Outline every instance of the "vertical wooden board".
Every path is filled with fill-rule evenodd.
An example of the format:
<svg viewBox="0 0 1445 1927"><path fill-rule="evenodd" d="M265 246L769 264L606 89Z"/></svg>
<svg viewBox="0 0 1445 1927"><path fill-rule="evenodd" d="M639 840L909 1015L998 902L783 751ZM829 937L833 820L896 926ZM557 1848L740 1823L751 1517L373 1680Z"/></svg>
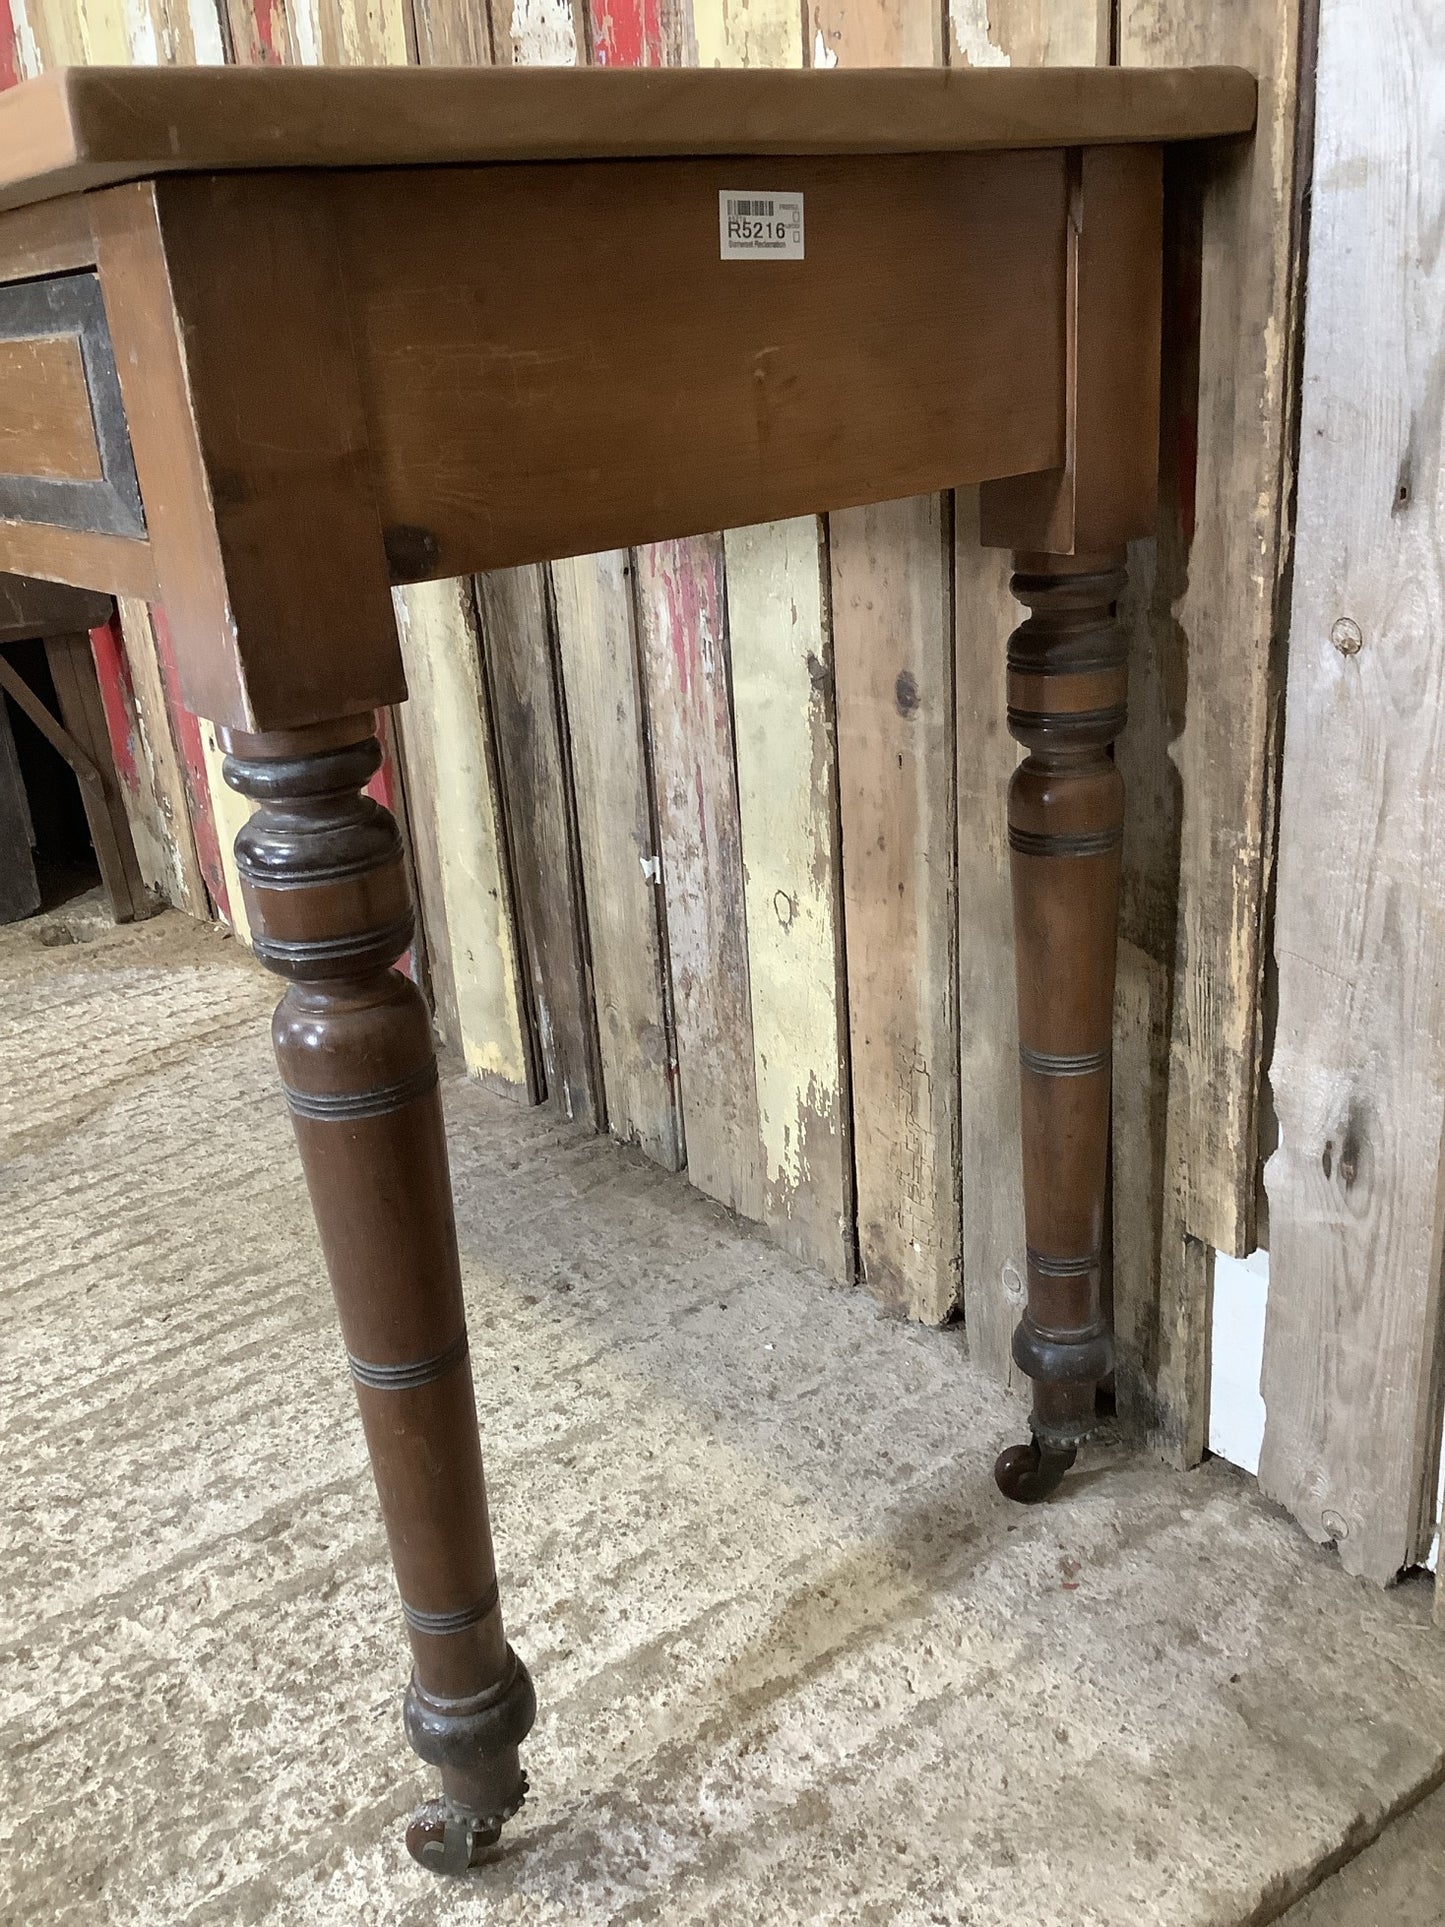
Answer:
<svg viewBox="0 0 1445 1927"><path fill-rule="evenodd" d="M1158 1317L1173 1349L1161 1354L1152 1427L1171 1458L1192 1464L1204 1450L1207 1423L1209 1318L1194 1243L1243 1254L1254 1239L1262 949L1278 691L1274 631L1285 549L1298 267L1294 172L1299 11L1294 0L1238 0L1203 10L1184 0L1120 0L1118 57L1125 66L1233 61L1260 75L1260 118L1254 141L1171 157L1168 174L1166 344L1160 540L1131 551L1131 590L1123 612L1131 633L1130 723L1116 751L1129 791L1122 921L1124 936L1170 972L1167 1121ZM1150 1155L1115 1132L1115 1165Z"/></svg>
<svg viewBox="0 0 1445 1927"><path fill-rule="evenodd" d="M834 514L829 521L834 650L836 663L847 990L860 1278L888 1306L935 1323L954 1310L960 1291L953 683L951 503L932 498ZM944 59L945 8L940 0L820 0L811 13L814 66L939 65Z"/></svg>
<svg viewBox="0 0 1445 1927"><path fill-rule="evenodd" d="M412 0L417 59L420 65L478 66L491 64L493 59L490 21L485 0Z"/></svg>
<svg viewBox="0 0 1445 1927"><path fill-rule="evenodd" d="M592 0L588 8L588 37L592 64L599 66L643 67L690 64L686 10L679 0Z"/></svg>
<svg viewBox="0 0 1445 1927"><path fill-rule="evenodd" d="M530 1066L523 1026L520 977L495 800L489 715L468 582L450 581L416 586L397 600L403 656L411 699L403 712L418 868L425 877L434 865L445 909L445 925L431 932L434 948L445 947L452 978L458 1040L469 1070L514 1092L528 1089Z"/></svg>
<svg viewBox="0 0 1445 1927"><path fill-rule="evenodd" d="M887 1305L937 1323L953 1310L959 1291L958 1155L953 642L949 624L951 519L936 496L832 515L830 548L859 1264L861 1280Z"/></svg>
<svg viewBox="0 0 1445 1927"><path fill-rule="evenodd" d="M1402 0L1385 14L1356 0L1333 0L1320 19L1305 353L1277 900L1278 1021L1271 1077L1282 1137L1267 1169L1272 1259L1262 1389L1268 1411L1259 1482L1321 1540L1335 1540L1347 1569L1383 1583L1424 1555L1433 1519L1440 1418L1442 1151L1445 1147L1445 667L1445 470L1440 463L1442 262L1445 18L1429 0Z"/></svg>
<svg viewBox="0 0 1445 1927"><path fill-rule="evenodd" d="M12 0L17 42L26 72L32 74L65 64L221 64L225 58L225 37L216 0Z"/></svg>
<svg viewBox="0 0 1445 1927"><path fill-rule="evenodd" d="M478 577L477 583L514 894L525 951L527 981L547 1090L568 1118L605 1129L605 1111L595 1026L579 855L572 801L569 743L548 617L546 574L540 567L527 566Z"/></svg>
<svg viewBox="0 0 1445 1927"><path fill-rule="evenodd" d="M1119 1414L1131 1430L1143 1434L1152 1428L1161 1354L1160 1305L1156 1287L1164 1235L1169 970L1129 941L1120 941L1117 963L1114 1045L1113 1140L1128 1153L1115 1156L1112 1171L1112 1321L1116 1345L1116 1397Z"/></svg>
<svg viewBox="0 0 1445 1927"><path fill-rule="evenodd" d="M761 1175L732 729L725 663L724 589L720 538L703 537L642 550L635 558L633 586L643 712L651 689L651 724L642 716L642 733L651 753L662 909L665 993L673 1024L677 1154L686 1158L692 1183L752 1218L761 1216ZM587 22L592 61L599 66L686 64L692 57L690 11L675 0L593 0Z"/></svg>
<svg viewBox="0 0 1445 1927"><path fill-rule="evenodd" d="M762 1171L734 738L728 672L722 537L650 546L637 553L639 638L658 827L687 1169L691 1183L752 1220L763 1217Z"/></svg>
<svg viewBox="0 0 1445 1927"><path fill-rule="evenodd" d="M578 7L573 0L491 0L493 58L500 64L567 66L577 64L585 51L585 34Z"/></svg>
<svg viewBox="0 0 1445 1927"><path fill-rule="evenodd" d="M217 831L211 807L210 784L199 721L183 702L172 640L163 610L153 604L146 611L186 796L187 812L199 866L211 901L226 911L227 895Z"/></svg>
<svg viewBox="0 0 1445 1927"><path fill-rule="evenodd" d="M224 752L219 745L214 722L198 718L201 745L207 778L211 814L217 831L224 895L217 903L217 912L236 937L249 948L252 941L250 924L234 853L235 838L253 813L253 803L226 784L223 774Z"/></svg>
<svg viewBox="0 0 1445 1927"><path fill-rule="evenodd" d="M766 1220L788 1247L839 1277L847 1276L853 1206L845 1072L838 888L836 752L832 672L817 521L807 517L726 533L729 625L754 1042Z"/></svg>
<svg viewBox="0 0 1445 1927"><path fill-rule="evenodd" d="M165 901L199 918L209 917L209 901L191 829L186 782L171 723L169 707L149 615L145 602L120 598L118 612L124 669L118 678L114 705L123 715L123 753L133 774L133 782L123 784L143 882ZM110 677L121 670L121 663L111 658L103 669L97 656L104 695ZM116 760L124 776L120 749Z"/></svg>
<svg viewBox="0 0 1445 1927"><path fill-rule="evenodd" d="M948 0L948 25L952 65L980 66L1098 65L1109 64L1112 0Z"/></svg>
<svg viewBox="0 0 1445 1927"><path fill-rule="evenodd" d="M819 572L819 524L806 521L736 533L726 537L728 614L736 701L742 666L752 707L737 714L736 743L747 891L753 1031L764 1167L764 1216L790 1247L843 1277L851 1265L851 1151L848 1143L845 990L841 968L841 919L828 615ZM698 64L719 67L796 67L804 63L803 16L788 0L693 0L693 25ZM790 940L771 896L783 903L799 893L799 920ZM806 693L795 679L812 658L822 679ZM774 877L766 923L759 920L763 877ZM757 760L782 754L803 759L790 768Z"/></svg>
<svg viewBox="0 0 1445 1927"><path fill-rule="evenodd" d="M46 636L45 653L55 688L61 723L99 775L99 793L91 784L81 783L82 800L101 877L118 922L144 918L158 907L144 889L110 750L108 730L88 633Z"/></svg>
<svg viewBox="0 0 1445 1927"><path fill-rule="evenodd" d="M994 1378L1020 1391L1027 1388L1012 1360L1010 1341L1025 1300L1027 1271L1022 1189L1021 1122L1012 903L1006 834L1007 789L1020 754L1006 727L1005 651L1008 637L1026 613L1008 592L1010 558L1004 553L980 549L978 489L957 490L955 501L956 564L955 573L958 956L959 983L961 1220L964 1316L971 1358Z"/></svg>
<svg viewBox="0 0 1445 1927"><path fill-rule="evenodd" d="M34 862L34 829L16 749L7 698L0 693L0 924L9 924L33 915L40 907L41 895Z"/></svg>
<svg viewBox="0 0 1445 1927"><path fill-rule="evenodd" d="M717 68L750 67L797 67L803 64L803 11L791 0L694 0L692 8L696 65Z"/></svg>
<svg viewBox="0 0 1445 1927"><path fill-rule="evenodd" d="M601 1063L609 1129L671 1170L681 1162L660 911L661 883L642 731L630 560L624 551L557 562L552 568L560 655L569 729Z"/></svg>
<svg viewBox="0 0 1445 1927"><path fill-rule="evenodd" d="M943 0L814 0L807 17L812 37L806 60L814 67L932 67L944 64L946 12Z"/></svg>

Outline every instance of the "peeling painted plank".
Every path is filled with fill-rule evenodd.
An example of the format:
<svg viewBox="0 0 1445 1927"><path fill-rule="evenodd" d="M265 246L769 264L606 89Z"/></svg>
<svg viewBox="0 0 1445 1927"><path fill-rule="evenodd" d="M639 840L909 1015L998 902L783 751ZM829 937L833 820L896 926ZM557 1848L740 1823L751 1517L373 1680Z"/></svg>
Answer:
<svg viewBox="0 0 1445 1927"><path fill-rule="evenodd" d="M460 1043L468 1069L513 1091L526 1090L530 1076L522 1025L521 986L497 815L488 711L468 582L449 581L416 586L397 599L401 644L411 699L403 712L412 813L418 844L426 837L434 851L445 908L444 929L431 933L435 944L446 943ZM469 638L469 648L457 648L458 638Z"/></svg>
<svg viewBox="0 0 1445 1927"><path fill-rule="evenodd" d="M152 605L147 614L184 786L190 826L200 869L212 902L226 911L227 893L217 831L211 807L210 786L199 721L182 701L172 642L163 611Z"/></svg>
<svg viewBox="0 0 1445 1927"><path fill-rule="evenodd" d="M814 67L932 67L944 65L946 10L942 0L814 0L808 15L812 39L807 61Z"/></svg>
<svg viewBox="0 0 1445 1927"><path fill-rule="evenodd" d="M819 561L820 525L809 519L727 535L725 553L748 922L749 968L759 1119L763 1145L763 1216L790 1247L840 1277L850 1274L853 1237L841 945L830 638ZM693 0L693 24L698 64L719 67L798 67L804 63L803 16L785 0ZM809 681L810 659L823 681Z"/></svg>
<svg viewBox="0 0 1445 1927"><path fill-rule="evenodd" d="M759 1120L762 1140L765 1220L787 1246L840 1278L848 1274L852 1212L849 1122L845 1094L838 881L836 752L831 651L826 622L818 522L808 517L729 533L725 536L731 657Z"/></svg>
<svg viewBox="0 0 1445 1927"><path fill-rule="evenodd" d="M586 900L593 987L609 1130L672 1170L681 1162L660 905L661 885L642 729L630 562L625 551L556 562L552 571Z"/></svg>
<svg viewBox="0 0 1445 1927"><path fill-rule="evenodd" d="M958 1199L958 1095L952 637L948 623L951 521L936 495L833 515L830 520L839 775L860 1277L887 1306L938 1323L954 1308L960 1286Z"/></svg>
<svg viewBox="0 0 1445 1927"><path fill-rule="evenodd" d="M501 64L564 66L577 64L585 51L585 35L578 8L572 0L492 0L492 32L494 57Z"/></svg>
<svg viewBox="0 0 1445 1927"><path fill-rule="evenodd" d="M709 537L652 546L638 552L638 618L664 895L687 1169L692 1184L754 1221L764 1215L736 764L726 649L722 537Z"/></svg>
<svg viewBox="0 0 1445 1927"><path fill-rule="evenodd" d="M122 597L118 602L119 624L123 640L123 671L119 676L120 705L127 713L128 756L136 781L123 785L140 869L144 884L168 903L202 919L209 915L208 899L190 824L186 785L174 738L170 713L146 604ZM102 683L117 672L120 666L107 661ZM107 700L108 719L113 713Z"/></svg>

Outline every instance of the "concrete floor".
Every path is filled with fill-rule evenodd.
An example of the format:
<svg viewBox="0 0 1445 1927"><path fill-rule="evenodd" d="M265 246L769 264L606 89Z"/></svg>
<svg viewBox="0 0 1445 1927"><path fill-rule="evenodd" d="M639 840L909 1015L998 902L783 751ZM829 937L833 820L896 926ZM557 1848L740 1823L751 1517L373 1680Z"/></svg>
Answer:
<svg viewBox="0 0 1445 1927"><path fill-rule="evenodd" d="M497 1863L460 1884L439 1883L404 1857L400 1824L426 1782L399 1734L405 1650L350 1395L265 1033L274 988L233 944L174 917L115 932L73 913L0 931L0 1220L4 1644L0 1652L0 1921L7 1923L568 1923L886 1923L894 1927L1229 1927L1269 1920L1445 1776L1445 1654L1424 1584L1384 1597L1349 1580L1241 1477L1214 1464L1184 1477L1100 1448L1047 1507L1009 1508L988 1476L997 1446L1020 1435L1018 1408L970 1369L963 1339L883 1319L865 1296L828 1286L643 1160L456 1083L447 1086L473 1347L511 1637L533 1667L543 1711L526 1755L535 1790Z"/></svg>

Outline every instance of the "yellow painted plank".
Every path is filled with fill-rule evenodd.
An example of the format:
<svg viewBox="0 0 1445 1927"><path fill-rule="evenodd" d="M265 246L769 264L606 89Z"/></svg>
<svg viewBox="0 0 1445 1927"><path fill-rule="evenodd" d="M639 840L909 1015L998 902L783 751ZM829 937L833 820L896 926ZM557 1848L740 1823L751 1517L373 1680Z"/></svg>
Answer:
<svg viewBox="0 0 1445 1927"><path fill-rule="evenodd" d="M172 731L167 700L148 609L143 601L120 597L117 602L133 703L137 773L143 779L136 793L121 785L143 882L164 901L204 920L209 914L207 894L190 826L185 779Z"/></svg>
<svg viewBox="0 0 1445 1927"><path fill-rule="evenodd" d="M214 724L206 719L198 719L214 824L219 844L220 859L229 908L228 922L235 936L249 948L253 939L234 853L235 838L254 812L252 803L225 783L222 773L224 754L219 745Z"/></svg>
<svg viewBox="0 0 1445 1927"><path fill-rule="evenodd" d="M738 779L746 889L753 1041L763 1159L763 1215L790 1247L841 1278L849 1273L853 1238L844 996L830 634L820 572L820 524L808 518L726 535L728 630L732 645ZM693 23L699 66L796 68L805 62L802 15L784 0L694 0Z"/></svg>
<svg viewBox="0 0 1445 1927"><path fill-rule="evenodd" d="M845 1276L852 1211L847 1109L842 1075L840 934L837 915L835 735L818 523L811 517L726 533L725 544L754 1047L766 1219L789 1248Z"/></svg>
<svg viewBox="0 0 1445 1927"><path fill-rule="evenodd" d="M404 712L409 747L418 751L408 764L412 810L426 816L437 854L446 911L447 936L463 1055L470 1071L525 1088L527 1064L519 996L519 967L507 894L491 764L487 704L467 582L448 581L416 586L395 598L410 700Z"/></svg>

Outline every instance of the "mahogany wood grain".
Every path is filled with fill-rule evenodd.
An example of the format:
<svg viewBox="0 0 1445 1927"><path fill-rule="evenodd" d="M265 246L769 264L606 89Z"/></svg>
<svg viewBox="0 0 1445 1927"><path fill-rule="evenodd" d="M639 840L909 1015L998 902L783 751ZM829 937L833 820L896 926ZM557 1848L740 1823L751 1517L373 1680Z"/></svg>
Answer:
<svg viewBox="0 0 1445 1927"><path fill-rule="evenodd" d="M441 1768L446 1811L424 1810L413 1823L417 1856L458 1871L519 1807L527 1789L517 1750L536 1712L530 1678L505 1640L489 1527L430 1017L420 994L393 966L412 941L413 915L401 837L394 818L361 791L383 760L370 717L360 715L307 731L224 737L226 782L259 805L235 841L255 955L289 984L273 1021L273 1039L327 1261L380 1499L415 1664L404 1707L408 1734L420 1757Z"/></svg>
<svg viewBox="0 0 1445 1927"><path fill-rule="evenodd" d="M318 168L640 156L918 153L1206 138L1248 132L1255 116L1255 80L1241 69L987 68L833 72L581 69L92 68L60 69L9 91L0 102L0 206L15 206L109 183L171 172L277 167Z"/></svg>
<svg viewBox="0 0 1445 1927"><path fill-rule="evenodd" d="M1070 201L1066 308L1069 412L1063 468L988 482L981 491L981 538L987 544L1060 552L1105 549L1153 533L1157 513L1163 198L1161 149L1155 145L1077 152L1070 157Z"/></svg>
<svg viewBox="0 0 1445 1927"><path fill-rule="evenodd" d="M370 482L365 416L355 379L329 219L311 182L300 176L189 177L117 190L94 199L101 277L158 568L160 594L175 642L182 696L192 711L229 726L298 726L342 709L357 713L404 700L405 688L380 528Z"/></svg>
<svg viewBox="0 0 1445 1927"><path fill-rule="evenodd" d="M1111 1369L1112 1345L1100 1302L1107 1167L1114 986L1124 788L1107 750L1125 719L1126 647L1114 610L1125 579L1121 556L1019 556L1012 589L1032 610L1009 644L1008 726L1027 752L1009 787L1008 819L1015 915L1028 1301L1012 1345L1015 1362L1035 1382L1030 1445L1004 1452L995 1473L1007 1496L1031 1501L1051 1491L1095 1426L1095 1390Z"/></svg>
<svg viewBox="0 0 1445 1927"><path fill-rule="evenodd" d="M736 162L599 163L556 169L393 170L326 177L372 444L378 505L389 530L421 531L409 550L392 540L398 576L435 576L732 527L1056 465L1064 457L1062 288L1067 187L1064 155L1051 153L775 160L765 181L740 178ZM806 259L773 264L719 259L718 190L771 183L805 193Z"/></svg>

